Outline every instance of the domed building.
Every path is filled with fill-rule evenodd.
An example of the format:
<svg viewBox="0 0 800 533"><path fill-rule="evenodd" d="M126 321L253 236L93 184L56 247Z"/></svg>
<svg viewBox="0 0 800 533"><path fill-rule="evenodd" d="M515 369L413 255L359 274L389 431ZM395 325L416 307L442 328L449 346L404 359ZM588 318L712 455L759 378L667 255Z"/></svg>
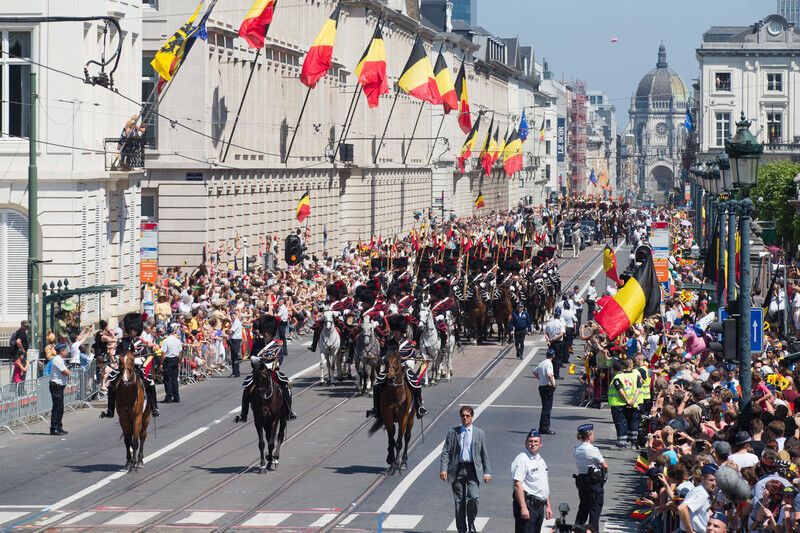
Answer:
<svg viewBox="0 0 800 533"><path fill-rule="evenodd" d="M668 67L666 49L663 43L659 47L656 67L644 75L631 102L629 131L634 137L634 148L632 156L635 160L636 182L641 196L662 197L676 186L676 175L680 173L681 161L681 152L687 133L684 124L689 95L685 84L679 75Z"/></svg>

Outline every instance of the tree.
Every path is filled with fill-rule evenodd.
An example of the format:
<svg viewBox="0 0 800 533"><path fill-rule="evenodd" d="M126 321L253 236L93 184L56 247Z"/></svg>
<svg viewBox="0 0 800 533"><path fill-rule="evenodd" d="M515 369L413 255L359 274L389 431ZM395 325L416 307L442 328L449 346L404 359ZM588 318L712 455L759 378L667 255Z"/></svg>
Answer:
<svg viewBox="0 0 800 533"><path fill-rule="evenodd" d="M785 160L762 165L759 170L759 177L757 185L751 190L749 196L753 200L759 220L775 220L777 240L785 247L793 251L800 240L800 219L797 214L794 202L797 198L797 190L793 179L800 171L800 163Z"/></svg>

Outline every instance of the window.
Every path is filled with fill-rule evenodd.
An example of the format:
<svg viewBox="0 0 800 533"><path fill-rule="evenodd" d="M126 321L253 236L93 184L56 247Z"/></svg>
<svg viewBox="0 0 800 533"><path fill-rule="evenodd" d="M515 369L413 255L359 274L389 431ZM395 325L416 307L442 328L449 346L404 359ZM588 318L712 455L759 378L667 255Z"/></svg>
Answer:
<svg viewBox="0 0 800 533"><path fill-rule="evenodd" d="M715 78L715 87L717 91L731 92L731 73L716 73Z"/></svg>
<svg viewBox="0 0 800 533"><path fill-rule="evenodd" d="M767 73L767 91L782 92L782 74L778 73Z"/></svg>
<svg viewBox="0 0 800 533"><path fill-rule="evenodd" d="M731 114L726 112L717 112L715 115L715 147L724 147L724 141L730 139L731 135Z"/></svg>
<svg viewBox="0 0 800 533"><path fill-rule="evenodd" d="M546 119L545 122L545 126L546 130L550 130L551 128L551 121L550 119Z"/></svg>
<svg viewBox="0 0 800 533"><path fill-rule="evenodd" d="M155 95L151 96L156 84L158 77L151 65L154 55L143 55L142 60L142 77L141 81L142 93L142 102L148 101L148 98L155 98ZM158 116L152 113L148 119L143 137L145 147L153 149L157 148Z"/></svg>
<svg viewBox="0 0 800 533"><path fill-rule="evenodd" d="M546 155L550 155L551 153L551 141L547 140L545 144L545 149Z"/></svg>
<svg viewBox="0 0 800 533"><path fill-rule="evenodd" d="M0 209L0 320L4 322L15 322L28 317L27 275L28 223L27 217L20 212L10 209Z"/></svg>
<svg viewBox="0 0 800 533"><path fill-rule="evenodd" d="M548 163L545 167L545 177L548 183L551 177L551 165L549 164Z"/></svg>
<svg viewBox="0 0 800 533"><path fill-rule="evenodd" d="M26 31L0 31L0 126L3 138L16 137L26 137L29 131L30 113L29 105L30 99L30 83L31 33Z"/></svg>
<svg viewBox="0 0 800 533"><path fill-rule="evenodd" d="M141 219L144 221L150 221L152 222L157 221L157 206L156 193L153 191L142 191L140 210Z"/></svg>
<svg viewBox="0 0 800 533"><path fill-rule="evenodd" d="M771 144L777 144L782 142L782 113L770 112L772 113L767 113L767 126L768 142Z"/></svg>

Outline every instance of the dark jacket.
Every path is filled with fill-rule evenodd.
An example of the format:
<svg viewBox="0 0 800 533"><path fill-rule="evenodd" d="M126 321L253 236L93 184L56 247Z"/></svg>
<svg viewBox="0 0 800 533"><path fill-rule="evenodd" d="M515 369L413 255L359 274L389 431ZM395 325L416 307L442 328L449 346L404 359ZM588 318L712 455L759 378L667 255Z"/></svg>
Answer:
<svg viewBox="0 0 800 533"><path fill-rule="evenodd" d="M524 309L522 312L514 311L511 318L511 323L515 331L526 330L530 331L532 326L532 322L529 315Z"/></svg>
<svg viewBox="0 0 800 533"><path fill-rule="evenodd" d="M460 444L460 437L461 425L451 428L447 435L440 458L440 471L447 471L450 482L454 482L457 472L461 453ZM488 457L488 453L485 442L485 433L474 425L472 427L472 457L475 470L479 483L482 483L484 474L491 474L491 469Z"/></svg>

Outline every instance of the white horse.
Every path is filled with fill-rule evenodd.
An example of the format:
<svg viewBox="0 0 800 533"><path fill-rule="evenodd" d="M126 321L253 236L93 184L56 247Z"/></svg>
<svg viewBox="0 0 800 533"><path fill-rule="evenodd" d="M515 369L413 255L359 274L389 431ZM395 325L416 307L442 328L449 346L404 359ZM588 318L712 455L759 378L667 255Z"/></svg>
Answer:
<svg viewBox="0 0 800 533"><path fill-rule="evenodd" d="M579 225L575 228L574 228L571 236L571 240L573 249L573 258L578 257L580 253L582 242L582 231Z"/></svg>
<svg viewBox="0 0 800 533"><path fill-rule="evenodd" d="M335 325L332 311L326 310L323 314L323 326L320 339L321 350L320 353L320 383L324 383L330 385L332 381L334 369L337 371L337 374L340 378L342 374L342 359L340 351L341 343L341 338L338 330ZM327 366L327 378L325 372Z"/></svg>
<svg viewBox="0 0 800 533"><path fill-rule="evenodd" d="M561 258L563 253L564 246L566 241L563 228L563 223L559 223L556 232L556 237L555 241L558 257Z"/></svg>
<svg viewBox="0 0 800 533"><path fill-rule="evenodd" d="M372 396L374 383L381 366L380 353L380 346L375 334L375 322L368 316L364 314L360 326L360 330L355 347L355 360L358 377L358 382L357 387L362 395Z"/></svg>
<svg viewBox="0 0 800 533"><path fill-rule="evenodd" d="M439 372L436 378L440 378L447 382L451 382L453 369L452 365L452 361L456 346L455 329L455 320L453 316L450 312L446 312L447 332L447 338L442 350L442 355L443 359L441 363Z"/></svg>
<svg viewBox="0 0 800 533"><path fill-rule="evenodd" d="M431 309L426 305L423 304L420 308L418 329L420 330L420 335L419 350L424 362L433 361L433 363L426 372L424 378L424 383L427 387L431 375L431 381L434 385L438 378L438 365L440 358L439 353L441 349L441 342Z"/></svg>

